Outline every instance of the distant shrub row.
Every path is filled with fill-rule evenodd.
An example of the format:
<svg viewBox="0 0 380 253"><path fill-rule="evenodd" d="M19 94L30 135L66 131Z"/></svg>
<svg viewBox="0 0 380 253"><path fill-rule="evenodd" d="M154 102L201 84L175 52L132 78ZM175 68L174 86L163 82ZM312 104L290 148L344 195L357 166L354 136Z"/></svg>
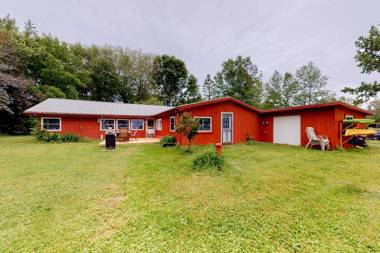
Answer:
<svg viewBox="0 0 380 253"><path fill-rule="evenodd" d="M50 133L46 131L42 130L38 131L37 131L34 133L35 137L38 142L76 142L80 141L80 137L75 134L71 133L64 134Z"/></svg>

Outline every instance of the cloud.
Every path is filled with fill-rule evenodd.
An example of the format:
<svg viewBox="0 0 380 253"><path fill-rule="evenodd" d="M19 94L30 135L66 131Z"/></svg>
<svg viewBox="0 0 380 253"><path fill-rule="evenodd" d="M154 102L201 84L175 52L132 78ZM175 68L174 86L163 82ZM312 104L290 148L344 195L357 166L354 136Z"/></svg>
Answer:
<svg viewBox="0 0 380 253"><path fill-rule="evenodd" d="M354 41L361 35L365 35L371 25L379 23L380 2L376 0L359 1L351 0L277 1L273 0L259 1L186 0L182 1L168 0L103 1L99 0L89 1L68 0L64 1L38 0L33 1L9 0L0 3L0 15L10 14L21 24L29 19L36 23L40 31L53 34L66 41L75 42L116 45L158 54L172 54L184 60L187 64L190 71L194 73L201 83L208 72L214 74L220 67L224 60L238 55L249 56L264 74L264 80L268 79L274 70L293 72L302 65L312 60L329 78L329 88L337 92L346 85L356 85L365 80L380 79L379 74L370 76L361 74L353 58L355 54Z"/></svg>

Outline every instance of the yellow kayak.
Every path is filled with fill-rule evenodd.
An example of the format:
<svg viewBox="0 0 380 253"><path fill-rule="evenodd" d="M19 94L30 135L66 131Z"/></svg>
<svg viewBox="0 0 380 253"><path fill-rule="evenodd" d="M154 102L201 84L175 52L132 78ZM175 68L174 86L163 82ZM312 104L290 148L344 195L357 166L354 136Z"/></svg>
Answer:
<svg viewBox="0 0 380 253"><path fill-rule="evenodd" d="M352 128L354 129L346 129L345 134L344 136L348 136L361 135L372 135L376 134L376 131L372 129L358 129Z"/></svg>

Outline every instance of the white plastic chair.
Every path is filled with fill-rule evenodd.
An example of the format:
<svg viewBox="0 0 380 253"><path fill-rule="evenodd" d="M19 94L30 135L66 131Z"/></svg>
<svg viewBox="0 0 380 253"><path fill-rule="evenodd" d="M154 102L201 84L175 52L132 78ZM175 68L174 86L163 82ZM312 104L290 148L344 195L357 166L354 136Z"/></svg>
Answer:
<svg viewBox="0 0 380 253"><path fill-rule="evenodd" d="M325 135L316 135L313 127L306 127L306 131L309 141L306 146L305 148L307 149L310 145L310 148L317 145L320 146L322 151L329 150L330 150L330 146L328 137Z"/></svg>

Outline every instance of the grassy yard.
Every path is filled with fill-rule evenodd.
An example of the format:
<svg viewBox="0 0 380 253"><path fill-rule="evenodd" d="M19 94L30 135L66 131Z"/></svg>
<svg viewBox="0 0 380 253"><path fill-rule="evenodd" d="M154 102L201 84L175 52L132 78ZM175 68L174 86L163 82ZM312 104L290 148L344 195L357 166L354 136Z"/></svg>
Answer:
<svg viewBox="0 0 380 253"><path fill-rule="evenodd" d="M190 155L176 148L162 148L157 144L123 146L111 151L105 151L93 142L66 144L35 144L31 137L4 137L0 138L0 252L118 252L122 251L135 252L191 252L207 251L228 252L252 251L351 252L380 252L380 143L373 143L370 149L339 152L325 152L305 150L301 148L260 143L253 145L236 145L224 147L225 165L223 172L193 172L190 165L195 155L214 147L197 147L194 154Z"/></svg>

